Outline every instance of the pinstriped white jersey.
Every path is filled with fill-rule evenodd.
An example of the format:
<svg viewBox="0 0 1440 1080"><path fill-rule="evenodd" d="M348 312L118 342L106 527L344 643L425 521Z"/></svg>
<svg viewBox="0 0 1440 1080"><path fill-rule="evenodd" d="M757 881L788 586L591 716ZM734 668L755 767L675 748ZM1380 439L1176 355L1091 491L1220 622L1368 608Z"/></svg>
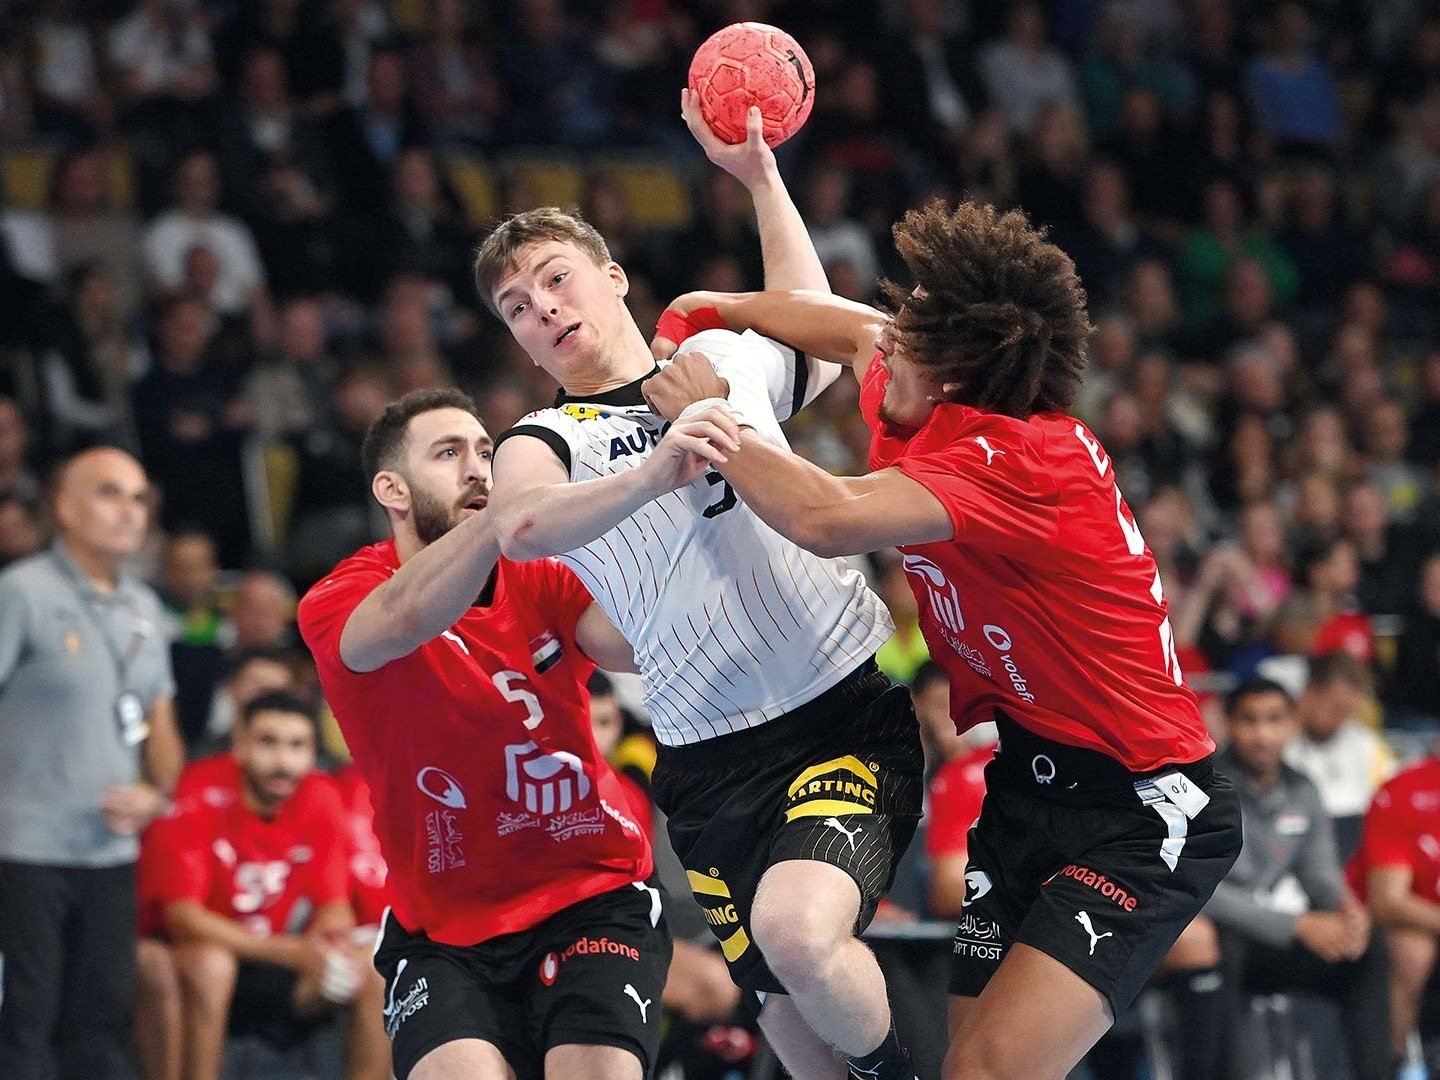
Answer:
<svg viewBox="0 0 1440 1080"><path fill-rule="evenodd" d="M660 497L588 545L562 555L635 648L656 737L667 745L686 744L756 726L814 699L874 654L894 630L887 609L844 559L824 559L799 548L763 523L714 470L690 485ZM635 469L649 456L667 424L646 405L637 382L582 401L561 395L555 407L524 417L498 441L522 434L542 438L567 465L572 483ZM731 401L740 401L743 417L768 439L788 447L778 425L834 381L839 369L754 335L707 330L686 342L684 351L702 350L731 384Z"/></svg>

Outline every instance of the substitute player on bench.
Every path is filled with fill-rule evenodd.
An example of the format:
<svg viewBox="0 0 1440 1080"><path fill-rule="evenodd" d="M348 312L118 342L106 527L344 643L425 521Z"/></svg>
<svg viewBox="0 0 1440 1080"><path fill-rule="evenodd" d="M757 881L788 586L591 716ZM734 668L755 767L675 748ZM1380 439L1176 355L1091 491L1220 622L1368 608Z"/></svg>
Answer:
<svg viewBox="0 0 1440 1080"><path fill-rule="evenodd" d="M1084 294L1070 259L1016 212L935 203L896 226L896 243L916 284L913 290L890 286L896 317L826 296L711 298L707 324L756 329L851 365L861 382L861 409L872 434L869 475L837 478L788 452L749 427L719 469L743 500L777 531L826 556L900 546L932 655L950 673L953 716L960 728L996 719L1002 747L986 774L987 795L969 847L968 891L954 950L948 1078L1062 1078L1126 1007L1237 858L1241 839L1235 789L1211 767L1212 742L1178 665L1157 566L1115 482L1110 459L1088 428L1065 414L1081 382L1089 327ZM645 386L653 407L673 418L696 402L731 395L674 427L673 436L724 429L726 445L765 405L747 386L721 383L700 347Z"/></svg>
<svg viewBox="0 0 1440 1080"><path fill-rule="evenodd" d="M393 528L393 540L360 549L312 589L299 605L299 624L356 764L370 789L394 909L383 922L375 963L387 983L385 1016L398 1080L549 1078L633 1080L649 1075L657 1047L660 998L672 949L658 891L645 883L652 871L652 853L591 733L585 684L597 658L613 668L633 665L633 655L573 574L552 560L517 564L501 559L489 510L491 441L469 399L455 390L417 391L388 406L366 435L363 463Z"/></svg>
<svg viewBox="0 0 1440 1080"><path fill-rule="evenodd" d="M856 937L884 895L920 812L923 761L909 696L878 671L872 658L894 628L880 601L844 561L815 558L768 529L692 451L715 452L697 435L662 441L663 420L647 407L638 387L655 370L649 347L623 302L629 282L593 227L552 207L512 217L486 239L475 264L481 295L535 361L565 387L554 408L526 417L501 438L496 457L496 502L502 546L514 558L563 555L635 647L660 748L653 792L698 901L705 907L738 986L762 994L787 993L769 1002L760 1023L785 1064L801 1080L841 1076L837 1048L864 1076L910 1080L914 1074L893 1031L883 976L871 952ZM824 272L761 136L757 109L746 144L719 144L687 100L686 117L708 154L749 186L756 206L767 280L771 285L825 288ZM736 379L753 372L777 441L784 442L774 418L798 411L838 376L839 370L750 336L729 335L727 363Z"/></svg>

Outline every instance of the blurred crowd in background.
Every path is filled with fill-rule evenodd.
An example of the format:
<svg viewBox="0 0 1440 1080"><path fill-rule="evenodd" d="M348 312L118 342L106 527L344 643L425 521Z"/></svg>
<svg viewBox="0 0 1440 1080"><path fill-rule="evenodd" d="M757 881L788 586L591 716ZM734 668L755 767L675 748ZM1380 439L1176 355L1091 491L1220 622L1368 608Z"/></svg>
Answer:
<svg viewBox="0 0 1440 1080"><path fill-rule="evenodd" d="M1344 702L1316 709L1308 760L1330 813L1357 823L1395 762L1428 754L1440 715L1440 12L1418 0L1254 4L1209 0L1073 0L1006 4L940 0L616 0L10 0L0 35L0 566L44 547L46 469L63 454L100 442L135 451L155 484L154 534L140 572L159 588L170 614L181 721L192 756L223 748L237 708L276 684L314 686L292 625L295 595L383 527L357 452L366 427L391 397L423 386L456 385L474 394L493 434L552 397L555 389L483 308L469 276L473 247L500 215L550 201L580 205L631 277L630 303L643 329L678 292L761 288L760 249L745 189L706 163L679 120L678 92L696 44L720 24L749 18L783 25L806 47L818 76L814 116L778 157L837 293L873 301L882 276L902 276L888 228L906 209L938 196L1021 208L1076 260L1096 328L1078 414L1100 437L1161 568L1183 668L1224 739L1223 693L1259 671L1301 699L1314 658L1343 653ZM867 437L847 379L790 426L796 449L835 472L864 472ZM909 591L892 552L869 567L901 625L886 667L909 683L925 659ZM1371 748L1364 779L1339 783L1325 766ZM930 904L924 887L914 915L955 916ZM936 757L974 748L937 739Z"/></svg>

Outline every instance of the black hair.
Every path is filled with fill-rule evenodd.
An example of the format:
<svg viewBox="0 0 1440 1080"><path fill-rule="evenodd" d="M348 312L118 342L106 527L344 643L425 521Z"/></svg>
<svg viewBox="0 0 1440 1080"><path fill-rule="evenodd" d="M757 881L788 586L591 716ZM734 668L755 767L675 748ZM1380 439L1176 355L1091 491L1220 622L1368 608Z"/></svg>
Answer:
<svg viewBox="0 0 1440 1080"><path fill-rule="evenodd" d="M395 467L404 448L409 422L418 415L444 408L458 409L480 419L478 408L468 395L458 390L449 388L427 388L413 391L388 404L384 410L372 423L366 434L361 451L363 469L367 478L372 478L380 472Z"/></svg>
<svg viewBox="0 0 1440 1080"><path fill-rule="evenodd" d="M1271 693L1276 693L1282 696L1289 707L1293 707L1294 699L1290 692L1277 681L1261 676L1253 675L1245 679L1228 694L1225 704L1226 717L1233 717L1244 700L1250 697Z"/></svg>

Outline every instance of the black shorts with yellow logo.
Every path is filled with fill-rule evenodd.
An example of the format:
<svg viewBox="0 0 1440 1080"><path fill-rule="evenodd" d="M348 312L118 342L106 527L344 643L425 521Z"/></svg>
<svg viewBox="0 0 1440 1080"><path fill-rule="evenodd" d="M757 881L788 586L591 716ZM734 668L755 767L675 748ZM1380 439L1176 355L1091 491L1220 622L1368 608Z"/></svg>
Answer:
<svg viewBox="0 0 1440 1080"><path fill-rule="evenodd" d="M660 747L653 778L654 801L667 814L669 837L739 987L766 992L784 992L753 943L749 930L751 905L762 875L774 863L800 859L826 862L846 871L856 881L862 897L856 931L865 928L892 882L896 865L911 840L923 806L923 753L909 692L880 673L872 660L811 702L752 729L677 747Z"/></svg>

